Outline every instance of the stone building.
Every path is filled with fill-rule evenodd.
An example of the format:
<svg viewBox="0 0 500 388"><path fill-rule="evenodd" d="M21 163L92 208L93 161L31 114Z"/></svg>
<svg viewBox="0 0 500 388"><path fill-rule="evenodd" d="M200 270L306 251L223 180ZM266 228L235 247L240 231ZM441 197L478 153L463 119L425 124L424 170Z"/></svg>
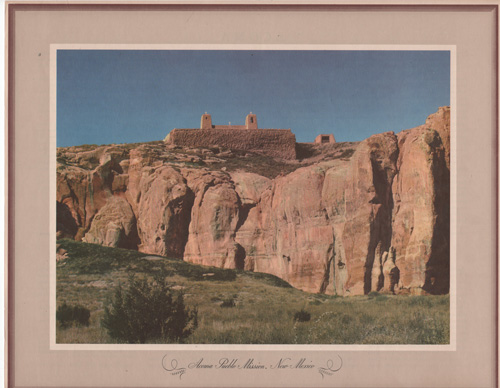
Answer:
<svg viewBox="0 0 500 388"><path fill-rule="evenodd" d="M328 144L337 143L333 134L320 134L315 138L314 143L319 144Z"/></svg>
<svg viewBox="0 0 500 388"><path fill-rule="evenodd" d="M164 139L165 143L177 145L190 148L207 148L215 146L235 150L250 151L274 157L286 159L296 159L296 152L295 147L296 141L295 136L290 129L262 129L258 128L257 119L256 115L251 113L246 116L245 125L213 125L211 115L206 113L201 116L200 128L177 128L172 130Z"/></svg>

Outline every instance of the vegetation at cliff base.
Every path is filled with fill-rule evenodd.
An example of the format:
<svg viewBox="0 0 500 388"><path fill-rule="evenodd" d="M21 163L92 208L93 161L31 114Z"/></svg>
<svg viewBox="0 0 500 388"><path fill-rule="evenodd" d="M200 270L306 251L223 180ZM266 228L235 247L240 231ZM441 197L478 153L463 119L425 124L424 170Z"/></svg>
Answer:
<svg viewBox="0 0 500 388"><path fill-rule="evenodd" d="M62 328L66 328L72 325L85 326L89 326L90 311L86 308L79 305L73 306L68 306L65 302L59 306L56 313L56 317L57 321Z"/></svg>
<svg viewBox="0 0 500 388"><path fill-rule="evenodd" d="M107 330L110 337L118 342L131 343L161 342L183 342L197 328L197 310L186 308L184 302L182 292L175 296L171 288L165 280L165 274L160 272L156 274L151 282L147 278L137 279L131 273L126 289L120 283L115 289L115 294L111 302L105 306L104 315L101 321L103 327Z"/></svg>
<svg viewBox="0 0 500 388"><path fill-rule="evenodd" d="M306 293L291 287L288 283L272 275L196 265L174 259L152 256L137 252L66 240L59 240L60 248L67 250L67 258L57 261L56 307L59 311L70 310L77 306L79 311L89 310L88 326L70 320L65 325L58 319L56 337L56 343L159 343L178 342L200 344L449 344L449 295L421 296L372 294L364 296L343 297ZM147 336L127 336L127 330L134 332L148 332ZM172 316L180 324L175 328L169 328ZM149 327L151 320L164 323L154 328ZM129 330L120 326L120 322L129 320ZM160 305L168 314L155 314ZM89 269L90 262L99 270ZM114 326L120 330L109 330Z"/></svg>

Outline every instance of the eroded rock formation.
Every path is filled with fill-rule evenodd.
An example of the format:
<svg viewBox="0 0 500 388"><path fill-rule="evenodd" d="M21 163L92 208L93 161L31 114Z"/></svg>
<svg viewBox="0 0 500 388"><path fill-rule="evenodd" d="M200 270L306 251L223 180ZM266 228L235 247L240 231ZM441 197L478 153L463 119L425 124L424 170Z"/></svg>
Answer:
<svg viewBox="0 0 500 388"><path fill-rule="evenodd" d="M200 264L271 273L306 291L343 295L358 295L375 291L393 293L447 293L449 288L449 195L450 189L449 108L440 108L424 125L395 134L391 132L375 135L359 143L343 143L307 146L312 156L299 161L263 161L262 157L243 152L237 153L218 149L188 149L165 145L160 142L135 145L87 146L58 149L57 189L58 235L111 246L138 249L145 252L173 257Z"/></svg>

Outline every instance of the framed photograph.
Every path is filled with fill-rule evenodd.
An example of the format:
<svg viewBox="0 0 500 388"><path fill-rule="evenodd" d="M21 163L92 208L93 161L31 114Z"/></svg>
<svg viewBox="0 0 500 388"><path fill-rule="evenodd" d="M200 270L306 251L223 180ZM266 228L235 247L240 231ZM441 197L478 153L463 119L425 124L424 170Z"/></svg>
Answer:
<svg viewBox="0 0 500 388"><path fill-rule="evenodd" d="M498 207L498 4L405 3L263 2L215 2L109 3L7 2L7 258L6 262L7 318L7 385L11 387L45 386L50 387L275 387L494 387L498 385Z"/></svg>

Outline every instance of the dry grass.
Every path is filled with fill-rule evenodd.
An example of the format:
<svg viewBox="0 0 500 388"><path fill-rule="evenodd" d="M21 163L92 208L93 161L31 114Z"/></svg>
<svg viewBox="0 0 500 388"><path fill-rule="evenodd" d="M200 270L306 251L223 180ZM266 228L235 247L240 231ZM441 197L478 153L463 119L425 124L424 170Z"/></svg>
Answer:
<svg viewBox="0 0 500 388"><path fill-rule="evenodd" d="M449 344L449 296L408 296L374 295L344 298L306 293L293 288L278 278L268 275L198 266L172 259L150 260L144 259L141 254L66 240L58 241L68 252L70 257L57 265L57 304L79 304L91 310L90 326L86 327L57 328L57 343L111 343L110 338L100 324L104 306L113 294L114 287L120 282L125 283L130 272L149 277L163 266L169 273L168 280L175 288L183 291L186 306L198 308L199 327L188 339L187 343L207 344L212 343L223 344ZM89 251L94 259L100 257L108 264L101 266L102 271L85 271ZM295 314L303 309L311 314L310 322L297 322L294 318ZM220 307L226 300L234 300L234 307ZM202 276L208 273L215 274L210 276Z"/></svg>

